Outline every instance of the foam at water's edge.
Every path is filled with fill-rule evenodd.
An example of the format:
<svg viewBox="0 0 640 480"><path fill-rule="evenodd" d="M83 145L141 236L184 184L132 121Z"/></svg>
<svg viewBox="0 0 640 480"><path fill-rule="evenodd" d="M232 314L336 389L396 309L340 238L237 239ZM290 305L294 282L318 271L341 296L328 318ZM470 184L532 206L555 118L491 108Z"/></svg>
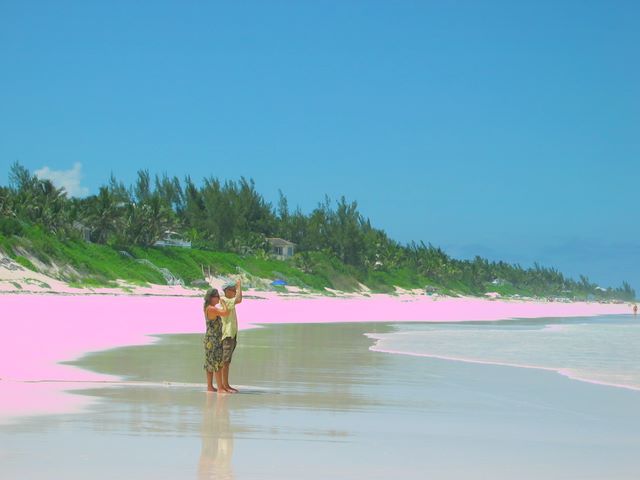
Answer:
<svg viewBox="0 0 640 480"><path fill-rule="evenodd" d="M574 373L569 369L563 368L557 368L501 362L490 361L432 354L424 353L411 352L381 348L378 345L382 338L375 334L365 333L366 337L376 340L376 343L369 348L370 351L399 355L404 355L418 357L432 358L441 360L461 362L475 364L499 366L539 370L553 372L574 380L597 385L619 388L635 391L640 391L640 387L591 379L579 376Z"/></svg>

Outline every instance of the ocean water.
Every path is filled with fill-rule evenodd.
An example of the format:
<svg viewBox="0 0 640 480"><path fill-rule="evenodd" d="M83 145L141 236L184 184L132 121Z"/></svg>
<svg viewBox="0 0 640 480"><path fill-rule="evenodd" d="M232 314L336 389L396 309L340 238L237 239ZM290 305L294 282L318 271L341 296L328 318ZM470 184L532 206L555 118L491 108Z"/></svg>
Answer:
<svg viewBox="0 0 640 480"><path fill-rule="evenodd" d="M553 318L507 322L442 324L398 324L394 332L383 334L366 334L376 341L370 350L383 352L437 358L449 360L547 370L553 371L576 380L636 390L640 390L640 318L629 315L619 315L568 319Z"/></svg>

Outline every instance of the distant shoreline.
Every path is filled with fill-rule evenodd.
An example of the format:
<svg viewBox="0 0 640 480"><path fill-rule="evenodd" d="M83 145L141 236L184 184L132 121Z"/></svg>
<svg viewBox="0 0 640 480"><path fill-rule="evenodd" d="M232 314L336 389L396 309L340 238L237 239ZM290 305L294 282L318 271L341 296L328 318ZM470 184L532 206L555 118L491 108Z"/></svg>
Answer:
<svg viewBox="0 0 640 480"><path fill-rule="evenodd" d="M77 287L73 285L38 272L24 269L18 270L10 270L0 264L0 295L32 295L111 296L156 296L179 297L202 297L206 289L176 285L162 285L156 284L138 285L122 280L117 281L118 287L94 286ZM393 298L430 298L436 300L463 298L504 302L513 302L576 303L622 305L636 303L632 301L612 300L607 301L558 299L550 301L545 297L504 296L487 294L480 296L465 295L453 296L442 294L427 294L424 289L405 289L395 286L395 293L374 293L364 288L359 291L347 292L327 288L323 291L317 290L309 290L294 286L286 286L279 290L250 289L249 295L267 298L280 297L307 298L368 298L380 296L387 296ZM211 286L220 288L228 277L216 277L211 279Z"/></svg>

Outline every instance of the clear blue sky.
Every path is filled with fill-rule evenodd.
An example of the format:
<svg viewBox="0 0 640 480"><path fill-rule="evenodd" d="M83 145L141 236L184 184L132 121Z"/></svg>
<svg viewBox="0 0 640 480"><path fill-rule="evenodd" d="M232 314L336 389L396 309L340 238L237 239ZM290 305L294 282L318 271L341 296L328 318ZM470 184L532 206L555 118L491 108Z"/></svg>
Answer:
<svg viewBox="0 0 640 480"><path fill-rule="evenodd" d="M258 190L275 204L280 188L292 204L308 212L326 195L358 201L362 212L399 241L425 240L458 257L481 255L530 265L535 260L573 275L584 273L598 283L618 286L624 278L640 291L640 230L638 214L640 187L640 3L633 1L464 1L164 2L94 1L28 2L2 0L0 4L0 181L6 185L8 168L16 160L33 171L45 169L81 173L79 192L95 193L111 172L129 184L139 169L197 179L212 175L225 179L254 178Z"/></svg>

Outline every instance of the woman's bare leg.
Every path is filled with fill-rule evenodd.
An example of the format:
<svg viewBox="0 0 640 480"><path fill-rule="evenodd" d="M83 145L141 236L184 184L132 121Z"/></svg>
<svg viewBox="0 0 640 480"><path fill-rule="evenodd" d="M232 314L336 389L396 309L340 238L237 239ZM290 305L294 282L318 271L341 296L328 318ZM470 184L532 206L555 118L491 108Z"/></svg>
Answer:
<svg viewBox="0 0 640 480"><path fill-rule="evenodd" d="M210 392L215 392L218 391L214 388L212 383L213 379L213 372L211 372L207 370L206 372L207 384L207 391Z"/></svg>

